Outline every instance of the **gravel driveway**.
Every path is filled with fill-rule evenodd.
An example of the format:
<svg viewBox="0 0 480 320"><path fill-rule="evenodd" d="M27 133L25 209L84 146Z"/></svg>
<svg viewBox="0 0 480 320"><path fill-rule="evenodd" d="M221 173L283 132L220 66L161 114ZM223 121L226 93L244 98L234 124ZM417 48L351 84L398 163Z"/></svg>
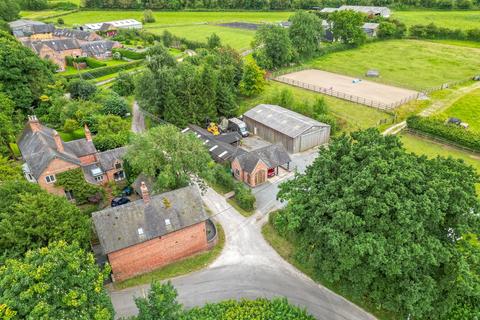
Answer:
<svg viewBox="0 0 480 320"><path fill-rule="evenodd" d="M236 210L229 206L223 197L209 189L203 199L215 216L216 220L221 223L225 231L226 239L225 247L221 255L206 269L172 279L172 282L179 292L179 301L187 307L200 306L207 302L213 302L229 299L265 297L269 298L279 296L287 297L291 303L305 307L318 319L327 320L350 320L355 319L370 320L375 318L355 305L325 288L315 283L281 258L266 242L261 234L261 226L265 221L266 217L260 214L247 218L240 215ZM149 285L109 292L118 317L128 316L137 313L133 300L133 296L144 296L148 290Z"/></svg>

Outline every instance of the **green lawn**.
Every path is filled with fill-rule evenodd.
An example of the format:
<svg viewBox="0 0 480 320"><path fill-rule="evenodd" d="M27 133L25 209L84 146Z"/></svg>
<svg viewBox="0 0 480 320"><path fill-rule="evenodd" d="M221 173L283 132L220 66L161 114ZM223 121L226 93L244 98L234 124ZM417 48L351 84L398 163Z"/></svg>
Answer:
<svg viewBox="0 0 480 320"><path fill-rule="evenodd" d="M289 12L154 12L156 22L144 25L145 29L153 33L160 34L166 29L178 36L197 41L205 41L208 36L215 32L220 36L224 44L227 44L239 50L244 50L249 48L254 36L254 31L216 26L217 23L228 22L251 22L260 23L285 21L293 13ZM66 26L71 26L75 24L81 24L132 18L140 21L143 17L143 11L81 11L63 16ZM52 14L51 11L43 13L44 11L38 12L23 12L22 16L39 19ZM46 20L50 22L56 22L56 18Z"/></svg>
<svg viewBox="0 0 480 320"><path fill-rule="evenodd" d="M480 89L478 89L468 94L467 94L458 100L445 110L442 114L446 117L456 117L469 124L471 130L480 131Z"/></svg>
<svg viewBox="0 0 480 320"><path fill-rule="evenodd" d="M145 25L148 27L162 27L174 25L189 25L203 23L238 22L270 22L283 21L288 19L292 12L255 12L251 11L243 12L159 12L153 12L156 22ZM89 11L82 11L70 14L62 17L67 25L91 23L108 21L126 19L136 19L140 21L143 17L143 11L111 11L105 10Z"/></svg>
<svg viewBox="0 0 480 320"><path fill-rule="evenodd" d="M224 27L208 24L201 25L176 26L166 27L153 27L147 26L146 30L147 30L155 34L161 34L166 30L170 31L174 35L196 41L206 42L207 37L214 33L215 33L220 37L223 44L227 44L240 51L244 51L249 49L250 45L254 38L255 32L250 30L237 29Z"/></svg>
<svg viewBox="0 0 480 320"><path fill-rule="evenodd" d="M269 102L270 96L285 88L290 89L296 101L303 102L301 101L312 102L319 97L324 97L331 113L341 120L340 123L342 130L346 132L378 126L381 120L386 120L390 122L392 120L392 116L379 110L332 97L321 95L317 93L281 83L270 81L261 95L252 98L244 99L240 102L240 108L239 113L242 114L256 105Z"/></svg>
<svg viewBox="0 0 480 320"><path fill-rule="evenodd" d="M398 19L403 22L408 26L419 24L428 24L432 22L441 27L467 29L480 28L480 11L394 11L393 17Z"/></svg>
<svg viewBox="0 0 480 320"><path fill-rule="evenodd" d="M413 89L420 90L440 85L447 82L466 79L475 75L480 69L480 49L448 45L426 41L410 40L392 40L390 41L376 42L368 44L356 49L328 54L310 62L311 66L324 70L349 75L355 77L363 77L366 71L370 69L376 69L380 71L380 78L372 78L371 80Z"/></svg>
<svg viewBox="0 0 480 320"><path fill-rule="evenodd" d="M178 276L202 269L211 263L220 255L225 243L225 234L220 224L216 224L218 235L218 243L212 250L175 262L164 267L142 275L120 282L114 284L115 289L122 289L143 284L149 284L155 280L162 280Z"/></svg>
<svg viewBox="0 0 480 320"><path fill-rule="evenodd" d="M476 48L480 48L480 42L473 41L453 40L447 40L444 39L440 40L428 40L435 43L439 43L443 44L459 46L464 47Z"/></svg>

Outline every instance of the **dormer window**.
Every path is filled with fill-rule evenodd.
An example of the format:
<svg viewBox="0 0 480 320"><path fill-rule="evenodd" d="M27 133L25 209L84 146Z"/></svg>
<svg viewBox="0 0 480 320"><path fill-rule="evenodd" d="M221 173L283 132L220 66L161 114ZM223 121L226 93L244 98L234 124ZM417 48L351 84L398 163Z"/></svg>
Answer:
<svg viewBox="0 0 480 320"><path fill-rule="evenodd" d="M122 163L119 161L117 161L114 166L115 166L115 170L116 168L117 170L122 168Z"/></svg>

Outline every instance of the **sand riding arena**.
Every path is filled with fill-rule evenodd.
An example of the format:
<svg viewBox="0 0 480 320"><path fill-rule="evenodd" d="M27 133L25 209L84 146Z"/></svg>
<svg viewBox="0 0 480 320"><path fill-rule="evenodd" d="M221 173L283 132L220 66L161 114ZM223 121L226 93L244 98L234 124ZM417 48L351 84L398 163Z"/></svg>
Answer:
<svg viewBox="0 0 480 320"><path fill-rule="evenodd" d="M279 76L274 78L274 80L324 94L325 94L357 103L385 110L389 110L406 103L419 97L420 93L412 90L396 87L362 79L359 79L315 69L308 69Z"/></svg>

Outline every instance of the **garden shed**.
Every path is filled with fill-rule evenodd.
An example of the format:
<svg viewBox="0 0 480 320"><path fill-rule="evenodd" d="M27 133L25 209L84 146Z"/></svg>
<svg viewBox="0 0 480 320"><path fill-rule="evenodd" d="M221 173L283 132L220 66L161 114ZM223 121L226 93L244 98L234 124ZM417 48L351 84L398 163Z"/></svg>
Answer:
<svg viewBox="0 0 480 320"><path fill-rule="evenodd" d="M296 153L301 152L322 144L328 143L330 136L330 126L295 112L276 105L260 104L245 113L243 119L247 126L249 131L255 135L257 135L263 139L275 144L282 144L289 153Z"/></svg>

